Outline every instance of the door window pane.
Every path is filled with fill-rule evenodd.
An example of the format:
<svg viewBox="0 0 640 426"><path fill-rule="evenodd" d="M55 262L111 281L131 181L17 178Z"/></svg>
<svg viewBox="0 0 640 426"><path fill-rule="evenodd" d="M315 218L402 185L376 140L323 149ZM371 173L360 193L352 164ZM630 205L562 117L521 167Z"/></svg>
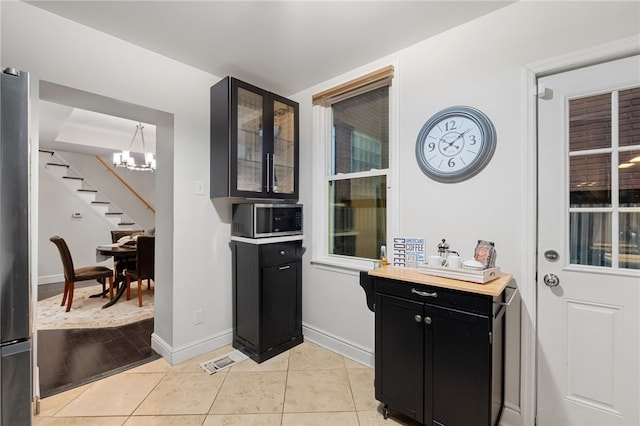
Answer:
<svg viewBox="0 0 640 426"><path fill-rule="evenodd" d="M295 188L294 182L295 176L295 146L294 142L295 136L295 111L293 106L287 105L281 102L276 101L274 104L274 152L273 157L274 165L273 175L274 192L289 194L293 193Z"/></svg>
<svg viewBox="0 0 640 426"><path fill-rule="evenodd" d="M607 212L574 212L570 214L570 263L580 265L605 266L611 266L611 214Z"/></svg>
<svg viewBox="0 0 640 426"><path fill-rule="evenodd" d="M569 104L569 125L570 147L570 152L601 148L606 148L611 146L611 95L608 93L600 95L571 100Z"/></svg>
<svg viewBox="0 0 640 426"><path fill-rule="evenodd" d="M260 192L262 189L262 171L263 163L262 154L263 150L262 141L262 133L261 124L263 120L263 97L253 92L240 88L238 89L237 134L237 189L243 191L249 191Z"/></svg>
<svg viewBox="0 0 640 426"><path fill-rule="evenodd" d="M620 268L633 269L640 269L640 212L627 212L623 213L620 213L619 219L620 225L620 231L619 246Z"/></svg>
<svg viewBox="0 0 640 426"><path fill-rule="evenodd" d="M626 90L619 92L619 145L623 146L640 145L640 88Z"/></svg>
<svg viewBox="0 0 640 426"><path fill-rule="evenodd" d="M330 208L329 249L329 254L352 256L364 258L379 258L379 247L386 244L386 176L368 177L334 181L330 182L329 204Z"/></svg>
<svg viewBox="0 0 640 426"><path fill-rule="evenodd" d="M605 154L583 155L570 157L570 207L605 207L611 205L611 155L607 153Z"/></svg>
<svg viewBox="0 0 640 426"><path fill-rule="evenodd" d="M635 151L619 152L619 202L621 207L640 207L640 150Z"/></svg>

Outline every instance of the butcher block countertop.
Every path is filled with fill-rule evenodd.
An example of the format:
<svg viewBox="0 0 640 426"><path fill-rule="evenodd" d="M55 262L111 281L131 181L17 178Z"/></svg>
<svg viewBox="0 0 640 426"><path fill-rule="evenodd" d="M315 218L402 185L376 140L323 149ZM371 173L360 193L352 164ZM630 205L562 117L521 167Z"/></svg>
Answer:
<svg viewBox="0 0 640 426"><path fill-rule="evenodd" d="M442 277L434 276L418 272L418 269L400 267L385 266L368 271L368 275L413 283L445 288L473 293L492 296L499 296L512 279L512 275L505 273L500 273L499 277L493 280L483 284Z"/></svg>

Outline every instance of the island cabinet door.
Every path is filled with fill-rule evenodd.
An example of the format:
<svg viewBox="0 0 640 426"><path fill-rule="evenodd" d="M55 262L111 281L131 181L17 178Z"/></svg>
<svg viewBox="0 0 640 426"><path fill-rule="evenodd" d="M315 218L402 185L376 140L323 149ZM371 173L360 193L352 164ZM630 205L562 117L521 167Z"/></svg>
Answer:
<svg viewBox="0 0 640 426"><path fill-rule="evenodd" d="M483 316L451 309L426 305L425 310L425 402L425 424L453 426L462 425L466 426L481 425L486 426L491 424L491 342L489 318Z"/></svg>
<svg viewBox="0 0 640 426"><path fill-rule="evenodd" d="M376 294L375 385L376 399L385 403L421 423L424 422L423 390L424 376L424 351L425 345L423 316L424 318L424 304L419 302L379 293Z"/></svg>

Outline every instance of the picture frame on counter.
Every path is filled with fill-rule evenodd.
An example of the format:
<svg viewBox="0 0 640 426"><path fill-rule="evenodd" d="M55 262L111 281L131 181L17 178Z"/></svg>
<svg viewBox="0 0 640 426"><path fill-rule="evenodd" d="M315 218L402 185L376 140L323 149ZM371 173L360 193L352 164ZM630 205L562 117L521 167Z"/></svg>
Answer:
<svg viewBox="0 0 640 426"><path fill-rule="evenodd" d="M425 238L421 237L393 237L392 255L391 262L392 266L400 267L417 268L425 262Z"/></svg>

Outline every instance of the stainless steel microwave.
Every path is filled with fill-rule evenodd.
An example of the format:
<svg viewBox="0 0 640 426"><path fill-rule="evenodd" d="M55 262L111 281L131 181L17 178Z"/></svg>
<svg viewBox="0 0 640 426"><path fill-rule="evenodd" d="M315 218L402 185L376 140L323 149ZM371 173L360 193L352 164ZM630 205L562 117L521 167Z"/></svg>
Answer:
<svg viewBox="0 0 640 426"><path fill-rule="evenodd" d="M232 223L232 235L241 237L256 238L296 235L302 234L303 210L302 204L296 204L242 203L244 204L233 204Z"/></svg>

